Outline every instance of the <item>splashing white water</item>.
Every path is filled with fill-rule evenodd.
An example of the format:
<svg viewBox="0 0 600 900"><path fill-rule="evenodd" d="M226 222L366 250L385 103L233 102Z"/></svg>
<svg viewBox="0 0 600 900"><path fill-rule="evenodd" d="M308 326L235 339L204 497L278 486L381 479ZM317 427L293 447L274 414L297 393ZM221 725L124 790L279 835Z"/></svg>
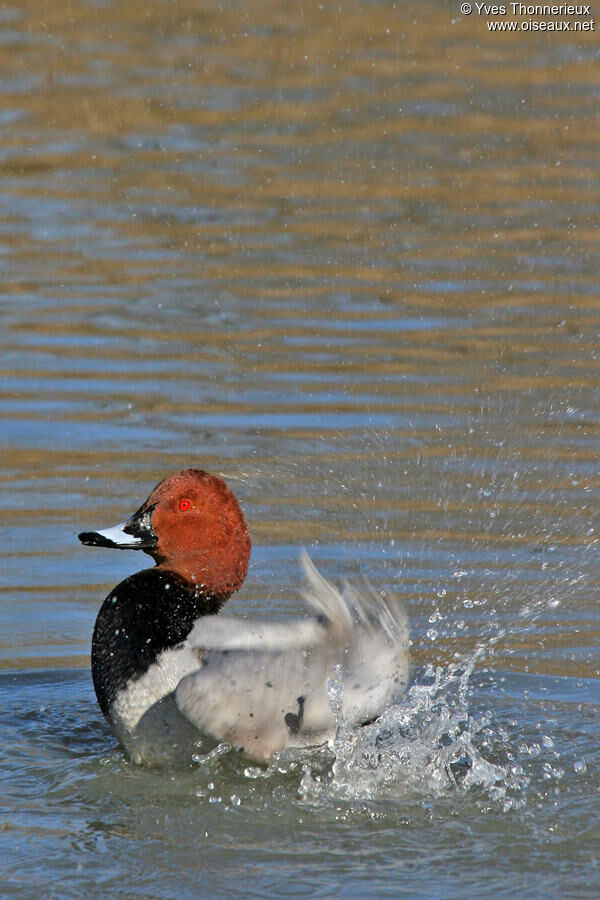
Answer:
<svg viewBox="0 0 600 900"><path fill-rule="evenodd" d="M496 742L489 740L493 731L489 714L473 715L469 710L469 681L481 652L476 651L466 664L446 668L427 666L400 703L390 708L372 724L354 729L341 719L341 679L334 674L327 686L338 725L333 747L334 758L328 770L322 755L304 760L299 793L307 802L320 803L334 799L359 800L417 792L432 796L439 796L456 789L463 791L477 788L506 810L522 806L525 802L522 795L529 779L510 753L490 753L489 748L495 743L506 743L508 736L495 735Z"/></svg>

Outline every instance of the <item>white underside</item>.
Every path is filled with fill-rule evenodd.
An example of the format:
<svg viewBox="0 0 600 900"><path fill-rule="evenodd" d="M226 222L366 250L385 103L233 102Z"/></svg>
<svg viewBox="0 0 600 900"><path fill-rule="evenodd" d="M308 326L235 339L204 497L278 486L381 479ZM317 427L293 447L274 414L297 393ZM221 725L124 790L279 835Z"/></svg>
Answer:
<svg viewBox="0 0 600 900"><path fill-rule="evenodd" d="M143 676L129 684L127 688L119 692L110 710L111 725L133 762L155 765L175 760L191 762L193 753L197 751L197 742L202 743L202 735L177 708L174 698L174 692L181 680L199 667L198 658L187 641L177 648L163 652Z"/></svg>

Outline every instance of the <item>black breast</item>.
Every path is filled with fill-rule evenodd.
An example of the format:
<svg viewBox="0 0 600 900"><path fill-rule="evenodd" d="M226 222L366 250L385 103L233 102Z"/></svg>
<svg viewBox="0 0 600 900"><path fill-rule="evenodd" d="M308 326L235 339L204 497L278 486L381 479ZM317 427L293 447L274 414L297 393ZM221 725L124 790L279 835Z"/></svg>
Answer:
<svg viewBox="0 0 600 900"><path fill-rule="evenodd" d="M105 716L119 691L131 681L141 677L149 668L162 651L176 646L185 639L200 616L217 612L223 599L191 590L189 585L173 572L152 568L130 576L113 589L104 602L97 617L92 642L92 675L98 702Z"/></svg>

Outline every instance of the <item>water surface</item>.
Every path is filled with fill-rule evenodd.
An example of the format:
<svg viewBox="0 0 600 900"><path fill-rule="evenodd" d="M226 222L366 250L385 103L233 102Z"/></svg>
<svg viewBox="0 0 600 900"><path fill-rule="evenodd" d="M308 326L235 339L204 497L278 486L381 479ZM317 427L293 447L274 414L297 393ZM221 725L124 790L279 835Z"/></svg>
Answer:
<svg viewBox="0 0 600 900"><path fill-rule="evenodd" d="M597 299L598 70L596 33L490 34L484 19L446 3L274 4L102 3L43 4L33 0L3 10L0 20L0 181L2 542L0 550L2 893L13 897L384 896L598 896L599 872L598 638L599 360L600 310ZM413 675L408 695L379 722L357 734L341 723L334 751L255 767L225 749L185 771L151 772L128 764L100 716L89 675L89 644L96 611L110 588L149 559L80 547L76 532L123 521L163 476L188 464L224 474L242 501L255 543L249 578L229 607L250 616L288 616L302 610L298 551L305 545L328 578L367 579L403 599L411 621Z"/></svg>

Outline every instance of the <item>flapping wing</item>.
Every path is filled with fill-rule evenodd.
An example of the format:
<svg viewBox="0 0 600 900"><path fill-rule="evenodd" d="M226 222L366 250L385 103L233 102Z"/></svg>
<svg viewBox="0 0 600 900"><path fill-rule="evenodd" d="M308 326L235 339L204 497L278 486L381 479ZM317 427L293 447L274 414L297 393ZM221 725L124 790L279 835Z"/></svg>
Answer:
<svg viewBox="0 0 600 900"><path fill-rule="evenodd" d="M353 624L346 597L322 577L304 550L301 559L307 582L307 589L302 592L312 616L287 622L268 622L260 620L250 620L237 616L205 616L201 618L188 636L188 640L193 648L200 651L211 650L259 650L280 651L294 649L309 649L328 643L349 645L353 638Z"/></svg>

